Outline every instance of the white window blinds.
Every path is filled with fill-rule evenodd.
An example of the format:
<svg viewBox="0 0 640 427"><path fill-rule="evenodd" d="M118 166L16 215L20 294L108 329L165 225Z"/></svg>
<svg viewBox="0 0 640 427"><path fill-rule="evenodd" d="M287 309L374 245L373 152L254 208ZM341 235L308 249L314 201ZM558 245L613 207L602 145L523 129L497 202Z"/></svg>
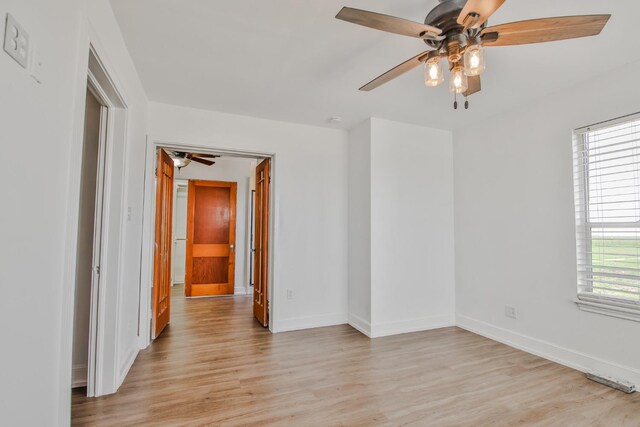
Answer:
<svg viewBox="0 0 640 427"><path fill-rule="evenodd" d="M578 297L593 300L640 304L640 116L636 115L576 130L574 138L574 180L577 241Z"/></svg>

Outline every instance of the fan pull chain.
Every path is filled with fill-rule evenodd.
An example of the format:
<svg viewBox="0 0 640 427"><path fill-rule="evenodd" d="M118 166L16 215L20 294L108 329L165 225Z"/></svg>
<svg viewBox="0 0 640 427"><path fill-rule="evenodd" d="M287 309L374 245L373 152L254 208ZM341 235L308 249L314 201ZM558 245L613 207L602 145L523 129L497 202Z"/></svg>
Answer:
<svg viewBox="0 0 640 427"><path fill-rule="evenodd" d="M464 106L467 111L469 108L469 103L467 98L465 95L465 102Z"/></svg>
<svg viewBox="0 0 640 427"><path fill-rule="evenodd" d="M457 97L457 93L454 93L454 103L453 105L455 110L457 110L458 106Z"/></svg>

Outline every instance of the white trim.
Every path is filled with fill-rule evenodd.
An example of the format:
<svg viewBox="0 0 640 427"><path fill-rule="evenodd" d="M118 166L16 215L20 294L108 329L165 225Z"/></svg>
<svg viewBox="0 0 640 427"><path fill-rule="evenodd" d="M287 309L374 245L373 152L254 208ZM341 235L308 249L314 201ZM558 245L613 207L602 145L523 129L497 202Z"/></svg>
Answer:
<svg viewBox="0 0 640 427"><path fill-rule="evenodd" d="M128 155L128 106L127 97L100 44L90 27L91 42L89 46L89 73L107 108L106 129L104 160L102 220L100 260L101 273L98 288L92 290L92 296L97 304L92 309L92 339L91 348L95 350L95 375L90 372L87 392L88 396L98 396L114 393L118 387L119 344L121 295L124 274L123 263L126 220L125 215L126 180ZM118 176L113 168L121 169ZM116 150L120 150L120 156L116 157ZM111 286L101 286L107 282ZM97 289L98 296L93 296ZM93 361L89 361L90 369Z"/></svg>
<svg viewBox="0 0 640 427"><path fill-rule="evenodd" d="M96 390L99 383L102 370L101 358L103 353L100 324L98 320L100 311L99 295L103 287L102 274L96 273L96 268L106 267L105 256L106 246L105 231L107 222L105 213L108 203L106 199L107 177L107 170L110 164L108 159L109 139L112 135L110 125L112 121L111 106L109 99L95 75L88 69L88 88L101 105L100 114L98 153L97 174L95 198L95 210L93 244L92 274L90 304L89 311L90 315L88 361L88 368L86 378L87 396L95 396ZM90 57L96 55L92 48L90 48Z"/></svg>
<svg viewBox="0 0 640 427"><path fill-rule="evenodd" d="M87 68L91 38L89 34L89 22L85 19L81 19L77 46L78 58L76 69L75 103L72 123L73 131L69 157L67 167L68 173L67 178L68 186L67 190L68 200L65 229L65 263L63 277L63 288L61 306L61 339L59 363L59 389L56 395L57 401L57 425L63 426L71 424L71 394L73 369L72 365L73 355L73 340L77 249L78 221L79 213L78 209L80 196L80 179L81 173L78 167L71 167L80 163L82 158L82 148L84 140L84 126L87 79Z"/></svg>
<svg viewBox="0 0 640 427"><path fill-rule="evenodd" d="M374 338L400 334L422 331L455 326L455 319L454 315L439 315L437 316L433 316L395 321L391 322L373 323L371 326L371 337Z"/></svg>
<svg viewBox="0 0 640 427"><path fill-rule="evenodd" d="M326 314L285 319L281 319L278 323L278 328L271 331L276 333L315 328L347 324L347 319L345 313L332 313Z"/></svg>
<svg viewBox="0 0 640 427"><path fill-rule="evenodd" d="M123 167L125 174L128 160L127 139L127 98L105 51L88 19L82 16L78 38L78 61L76 65L76 85L74 90L75 102L72 122L73 133L67 167L68 200L65 230L65 264L63 278L63 285L61 329L61 343L59 353L59 389L57 395L57 425L70 425L71 394L73 370L73 328L75 301L75 285L76 277L78 208L80 199L80 169L76 166L81 163L84 138L85 104L85 95L87 88L89 58L93 55L98 61L100 67L113 91L108 98L113 101L114 95L122 105L117 106L120 112L110 112L108 119L113 124L118 118L122 118L118 131L123 140L119 145L123 151L122 156ZM109 246L108 239L104 238L102 242L105 258L101 267L104 274L100 280L113 284L111 288L115 293L115 299L108 302L102 297L96 314L99 328L107 316L114 322L115 332L110 330L108 335L115 337L116 342L105 343L97 350L96 395L106 394L115 391L116 369L119 298L123 269L119 265L115 277L106 279L108 262L106 256ZM113 163L111 156L113 148L112 140L107 142L105 186L104 191L104 210L108 211L113 198L110 180ZM120 222L118 249L118 259L112 262L122 261L123 249L124 222ZM101 366L102 352L112 351L113 363L108 366ZM109 218L106 214L103 219L103 235L107 233ZM121 202L125 199L126 187L124 178L121 184ZM104 338L106 331L98 331L98 342ZM105 292L106 286L99 286L99 293ZM120 216L124 218L124 210L120 209ZM109 124L112 138L114 130Z"/></svg>
<svg viewBox="0 0 640 427"><path fill-rule="evenodd" d="M574 130L574 134L582 134L591 131L593 131L623 123L640 119L640 112L636 112L630 114L619 117L612 119L606 120L596 123L589 125L579 127Z"/></svg>
<svg viewBox="0 0 640 427"><path fill-rule="evenodd" d="M129 352L123 363L120 367L119 372L119 377L117 383L118 389L122 385L139 352L137 348L132 348Z"/></svg>
<svg viewBox="0 0 640 427"><path fill-rule="evenodd" d="M235 287L234 290L234 295L238 295L243 296L250 295L248 291L245 287Z"/></svg>
<svg viewBox="0 0 640 427"><path fill-rule="evenodd" d="M600 297L599 296L587 293L580 293L577 300L574 301L582 311L590 312L633 321L640 322L640 304L632 301L626 301Z"/></svg>
<svg viewBox="0 0 640 427"><path fill-rule="evenodd" d="M618 364L601 359L545 341L492 325L485 322L461 315L456 315L456 323L458 327L526 352L583 372L597 372L601 375L620 379L640 385L640 370Z"/></svg>
<svg viewBox="0 0 640 427"><path fill-rule="evenodd" d="M87 379L88 367L85 363L80 365L74 365L72 369L72 383L71 387L73 388L82 387L87 385Z"/></svg>
<svg viewBox="0 0 640 427"><path fill-rule="evenodd" d="M348 319L348 324L352 327L365 335L370 338L372 337L371 332L371 323L367 321L361 317L349 312Z"/></svg>

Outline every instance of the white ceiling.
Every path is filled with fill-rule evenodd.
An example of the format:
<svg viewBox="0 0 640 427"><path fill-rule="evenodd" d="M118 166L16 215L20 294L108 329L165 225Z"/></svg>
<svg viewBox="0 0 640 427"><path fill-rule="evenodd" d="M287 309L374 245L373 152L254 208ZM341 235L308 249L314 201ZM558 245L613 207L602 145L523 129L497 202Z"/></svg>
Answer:
<svg viewBox="0 0 640 427"><path fill-rule="evenodd" d="M490 21L490 25L533 18L581 14L612 13L612 18L599 37L516 47L488 48L482 93L470 97L471 110L452 110L453 99L445 84L431 89L423 85L421 67L371 92L358 92L358 88L381 73L426 49L421 40L381 32L334 19L335 14L345 5L422 21L429 10L437 4L437 0L325 0L319 1L281 0L110 0L149 98L154 101L305 124L349 128L371 116L447 129L452 129L491 116L638 59L640 54L634 34L640 14L640 2L636 0L508 0ZM328 123L329 116L341 116L344 120L338 124Z"/></svg>

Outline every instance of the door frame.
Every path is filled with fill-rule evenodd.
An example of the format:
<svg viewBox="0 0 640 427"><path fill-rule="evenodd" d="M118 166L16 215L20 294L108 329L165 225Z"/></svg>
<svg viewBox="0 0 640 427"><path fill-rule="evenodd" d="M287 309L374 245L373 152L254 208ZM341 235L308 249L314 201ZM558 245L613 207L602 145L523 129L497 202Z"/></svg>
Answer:
<svg viewBox="0 0 640 427"><path fill-rule="evenodd" d="M171 274L172 282L171 286L173 287L176 283L180 284L184 284L185 280L183 277L181 282L176 282L174 274L175 274L176 256L176 239L173 231L176 228L178 211L177 206L177 196L180 189L185 189L188 193L188 187L189 179L176 179L174 176L174 186L173 207L172 230L172 267ZM186 236L185 239L186 242Z"/></svg>
<svg viewBox="0 0 640 427"><path fill-rule="evenodd" d="M268 265L269 271L269 313L270 317L269 330L277 333L279 320L278 311L278 299L277 266L274 255L277 244L277 221L278 213L276 208L278 198L276 168L276 153L251 150L244 150L220 146L213 143L209 145L195 144L183 141L178 141L167 138L148 136L146 146L145 173L145 184L143 206L143 229L141 253L140 310L140 321L139 328L140 348L146 348L151 342L151 309L153 278L153 256L155 220L154 213L156 204L154 170L155 172L155 154L157 149L162 148L169 150L198 152L200 153L257 159L271 159L271 174L270 205L269 232L270 232Z"/></svg>
<svg viewBox="0 0 640 427"><path fill-rule="evenodd" d="M104 341L102 336L105 331L100 329L100 315L101 309L99 296L103 288L103 276L100 271L105 260L103 251L107 250L104 243L106 206L108 206L105 189L106 185L107 170L110 165L108 157L108 150L113 142L113 130L111 126L114 119L113 114L114 103L110 100L95 74L89 69L88 76L87 90L91 92L101 105L100 118L100 130L98 150L98 156L95 203L92 268L97 265L99 270L93 272L91 286L90 306L89 346L88 353L86 387L88 397L96 396L97 391L101 385L102 379L98 367L102 367L102 361Z"/></svg>
<svg viewBox="0 0 640 427"><path fill-rule="evenodd" d="M124 378L118 354L117 330L120 305L119 295L122 284L122 271L125 219L122 208L126 195L124 175L127 169L128 153L127 123L129 110L127 96L112 70L106 54L93 29L87 21L83 21L78 47L81 53L76 72L78 77L76 82L73 132L71 147L68 159L68 198L65 246L64 287L62 301L61 338L59 376L59 419L64 426L70 421L75 301L78 225L80 198L80 169L76 166L81 163L84 135L86 90L89 84L94 88L93 92L106 109L103 114L106 118L103 152L104 172L99 178L102 182L101 254L100 279L93 284L91 292L89 361L87 396L98 396L115 392ZM107 282L114 286L102 286Z"/></svg>

